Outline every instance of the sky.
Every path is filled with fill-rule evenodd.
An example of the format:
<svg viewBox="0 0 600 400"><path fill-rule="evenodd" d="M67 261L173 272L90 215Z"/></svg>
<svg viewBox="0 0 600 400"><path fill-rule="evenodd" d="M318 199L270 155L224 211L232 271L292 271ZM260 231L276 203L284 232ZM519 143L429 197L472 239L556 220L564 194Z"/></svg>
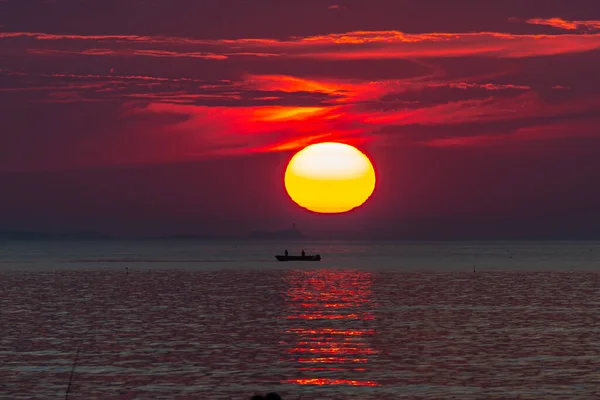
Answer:
<svg viewBox="0 0 600 400"><path fill-rule="evenodd" d="M301 0L216 0L0 0L0 228L45 231L94 231L123 236L185 234L240 236L256 229L287 229L294 221L302 232L314 237L450 239L600 238L600 76L600 3L596 0L532 0L517 2L469 0ZM316 215L294 205L285 192L282 175L291 156L306 145L323 141L338 141L355 145L371 158L377 172L377 186L371 199L353 212L337 215Z"/></svg>

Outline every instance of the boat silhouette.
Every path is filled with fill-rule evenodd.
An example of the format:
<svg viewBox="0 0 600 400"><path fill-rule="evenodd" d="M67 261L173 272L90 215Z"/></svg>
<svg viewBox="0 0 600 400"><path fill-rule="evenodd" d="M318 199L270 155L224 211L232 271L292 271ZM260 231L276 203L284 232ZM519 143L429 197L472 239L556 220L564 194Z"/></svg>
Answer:
<svg viewBox="0 0 600 400"><path fill-rule="evenodd" d="M318 254L315 255L301 255L297 256L291 255L275 255L275 258L279 261L320 261L322 257Z"/></svg>

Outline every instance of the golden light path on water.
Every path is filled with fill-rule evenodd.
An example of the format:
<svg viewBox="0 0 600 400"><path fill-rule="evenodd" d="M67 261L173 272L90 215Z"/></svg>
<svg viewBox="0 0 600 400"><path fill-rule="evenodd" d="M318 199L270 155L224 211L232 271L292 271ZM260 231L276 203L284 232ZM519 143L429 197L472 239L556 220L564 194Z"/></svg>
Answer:
<svg viewBox="0 0 600 400"><path fill-rule="evenodd" d="M319 271L292 271L285 276L289 287L287 294L287 302L290 312L285 318L289 320L297 320L298 326L285 331L293 338L287 351L288 355L297 366L298 376L281 382L304 385L320 385L379 386L379 383L371 379L357 379L358 376L367 372L369 357L378 353L370 344L375 331L364 323L374 319L371 309L371 286L373 277L370 273L357 271L317 270Z"/></svg>

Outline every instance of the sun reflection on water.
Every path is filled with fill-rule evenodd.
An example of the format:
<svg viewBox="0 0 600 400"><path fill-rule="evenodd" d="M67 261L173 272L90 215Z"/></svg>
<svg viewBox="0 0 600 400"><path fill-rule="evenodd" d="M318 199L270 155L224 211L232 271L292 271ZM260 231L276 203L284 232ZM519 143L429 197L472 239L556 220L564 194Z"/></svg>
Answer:
<svg viewBox="0 0 600 400"><path fill-rule="evenodd" d="M371 273L359 271L344 271L318 270L316 271L291 271L284 277L288 285L287 298L289 313L285 318L291 321L293 327L286 330L287 343L286 360L293 362L297 367L297 376L283 382L302 385L331 385L378 386L377 381L359 378L369 370L369 356L377 354L377 350L370 346L375 332L369 325L374 318L372 311L371 289L373 278Z"/></svg>

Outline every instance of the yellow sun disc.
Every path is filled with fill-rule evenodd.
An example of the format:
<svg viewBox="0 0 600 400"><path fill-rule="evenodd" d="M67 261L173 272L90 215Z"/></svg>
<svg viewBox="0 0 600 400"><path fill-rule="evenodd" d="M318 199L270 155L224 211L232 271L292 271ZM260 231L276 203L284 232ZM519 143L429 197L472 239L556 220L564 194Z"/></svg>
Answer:
<svg viewBox="0 0 600 400"><path fill-rule="evenodd" d="M368 157L353 146L345 144L332 142L325 142L308 146L294 155L287 166L284 179L287 192L293 201L302 207L314 212L323 213L341 213L349 211L363 204L373 193L375 186L375 171Z"/></svg>

